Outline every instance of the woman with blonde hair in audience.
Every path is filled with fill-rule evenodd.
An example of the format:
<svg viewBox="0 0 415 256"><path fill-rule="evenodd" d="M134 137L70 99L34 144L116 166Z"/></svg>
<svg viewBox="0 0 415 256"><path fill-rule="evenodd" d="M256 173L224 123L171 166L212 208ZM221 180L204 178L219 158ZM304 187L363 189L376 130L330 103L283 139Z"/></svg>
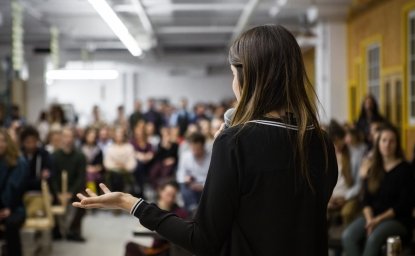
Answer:
<svg viewBox="0 0 415 256"><path fill-rule="evenodd" d="M114 136L114 143L108 146L107 151L104 157L104 166L107 172L106 177L107 182L109 186L116 190L121 191L125 191L125 184L129 174L133 172L137 164L136 162L134 149L130 143L128 142L126 133L123 128L116 128Z"/></svg>
<svg viewBox="0 0 415 256"><path fill-rule="evenodd" d="M23 196L28 175L28 168L26 163L23 158L19 156L19 150L16 144L8 133L6 129L0 127L0 225L4 226L6 245L3 249L3 254L11 256L21 256L22 252L20 230L24 223L26 215L25 208L23 202Z"/></svg>
<svg viewBox="0 0 415 256"><path fill-rule="evenodd" d="M403 151L400 144L400 140L398 132L394 127L388 125L382 128L375 145L375 149L371 165L364 181L363 189L364 193L363 204L363 216L357 219L344 231L342 239L344 248L347 256L374 256L379 254L382 245L386 243L386 239L391 236L400 236L404 241L411 236L413 224L412 213L412 201L414 181L410 165L405 161ZM364 248L362 253L360 246L364 241Z"/></svg>

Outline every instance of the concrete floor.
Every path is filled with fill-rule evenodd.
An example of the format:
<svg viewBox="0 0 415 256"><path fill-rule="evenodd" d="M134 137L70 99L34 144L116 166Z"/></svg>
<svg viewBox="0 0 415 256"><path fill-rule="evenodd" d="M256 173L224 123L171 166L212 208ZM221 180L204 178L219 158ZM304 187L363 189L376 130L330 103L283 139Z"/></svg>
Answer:
<svg viewBox="0 0 415 256"><path fill-rule="evenodd" d="M88 214L85 218L83 224L83 230L84 236L88 241L85 243L79 243L64 241L54 242L51 255L56 256L120 256L124 255L124 248L126 243L130 241L134 241L144 245L152 244L152 238L134 238L132 234L133 230L141 228L138 219L126 214L115 216L109 211L99 211L93 214Z"/></svg>

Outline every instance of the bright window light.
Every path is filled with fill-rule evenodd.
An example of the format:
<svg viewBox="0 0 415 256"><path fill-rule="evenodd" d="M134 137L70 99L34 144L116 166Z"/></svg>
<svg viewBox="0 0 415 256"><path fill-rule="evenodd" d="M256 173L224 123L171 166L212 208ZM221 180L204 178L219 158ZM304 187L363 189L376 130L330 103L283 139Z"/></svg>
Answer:
<svg viewBox="0 0 415 256"><path fill-rule="evenodd" d="M49 70L46 74L46 79L49 80L113 80L117 79L119 75L118 71L114 70Z"/></svg>
<svg viewBox="0 0 415 256"><path fill-rule="evenodd" d="M130 33L125 25L120 19L110 6L105 0L88 0L89 2L111 29L133 56L139 56L142 54L142 50L139 46L135 38Z"/></svg>

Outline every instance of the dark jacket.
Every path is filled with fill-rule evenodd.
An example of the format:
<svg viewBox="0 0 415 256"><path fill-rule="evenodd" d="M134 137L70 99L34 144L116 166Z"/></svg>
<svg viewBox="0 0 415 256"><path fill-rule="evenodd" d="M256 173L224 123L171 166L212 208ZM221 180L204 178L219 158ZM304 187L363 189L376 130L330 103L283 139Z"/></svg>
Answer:
<svg viewBox="0 0 415 256"><path fill-rule="evenodd" d="M333 145L324 134L324 146L313 128L310 132L310 141L304 145L309 150L308 165L313 191L305 179L295 171L293 142L289 138L295 139L297 134L296 127L284 123L278 119L264 119L265 121L247 124L242 128L238 126L225 130L214 142L210 167L200 204L195 217L192 221L185 221L170 213L162 211L154 205L143 202L135 208L133 213L145 227L155 230L165 238L197 255L225 256L258 256L281 255L310 256L323 256L328 254L328 240L326 215L328 203L337 180L338 172L336 158ZM328 151L328 169L326 166L323 145Z"/></svg>
<svg viewBox="0 0 415 256"><path fill-rule="evenodd" d="M38 191L42 190L41 189L41 184L42 172L43 170L47 170L51 171L52 165L51 167L51 162L50 155L47 151L41 148L38 148L34 154L30 157L24 153L23 156L27 162L28 166L28 171L27 190Z"/></svg>
<svg viewBox="0 0 415 256"><path fill-rule="evenodd" d="M12 167L7 166L7 164L4 160L0 160L0 209L6 208L10 209L12 213L17 211L24 212L23 195L26 189L25 186L27 180L28 174L28 170L26 162L23 158L19 158L16 166Z"/></svg>
<svg viewBox="0 0 415 256"><path fill-rule="evenodd" d="M52 157L53 169L53 173L51 179L53 189L55 193L60 193L61 189L61 175L63 170L66 170L68 174L68 192L73 194L74 196L81 191L85 187L86 181L86 175L85 177L86 169L86 160L84 155L78 150L74 149L70 154L66 153L62 150L59 150L53 153Z"/></svg>

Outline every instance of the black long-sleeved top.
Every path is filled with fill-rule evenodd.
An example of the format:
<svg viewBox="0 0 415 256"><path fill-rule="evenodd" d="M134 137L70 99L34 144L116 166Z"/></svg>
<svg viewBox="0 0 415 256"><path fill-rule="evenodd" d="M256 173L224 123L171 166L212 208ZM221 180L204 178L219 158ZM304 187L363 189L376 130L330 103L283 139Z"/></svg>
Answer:
<svg viewBox="0 0 415 256"><path fill-rule="evenodd" d="M256 123L248 123L242 128L238 126L225 130L214 142L211 162L206 183L196 216L192 221L185 221L170 213L161 210L154 205L140 200L131 211L145 227L156 231L165 238L197 255L256 256L282 255L309 256L322 256L328 254L326 213L328 200L337 181L337 164L333 145L324 134L324 146L320 141L315 130L310 130L311 135L309 143L303 146L309 150L308 167L315 192L312 191L304 178L294 171L293 157L294 147L289 137L294 140L297 132L295 126L285 125L280 119L265 119ZM323 146L328 149L328 169L324 157Z"/></svg>
<svg viewBox="0 0 415 256"><path fill-rule="evenodd" d="M376 193L371 193L368 188L368 183L366 179L364 182L364 191L363 204L372 208L374 216L381 214L389 209L393 209L395 214L395 219L401 222L406 228L412 228L412 210L413 206L412 201L414 182L411 167L407 162L403 161L397 165L391 170L385 174Z"/></svg>
<svg viewBox="0 0 415 256"><path fill-rule="evenodd" d="M45 170L51 171L52 165L51 167L51 162L50 155L47 151L42 148L38 148L32 156L26 155L23 150L23 156L26 161L27 161L29 169L29 175L27 183L27 190L41 191L41 187L42 171Z"/></svg>

